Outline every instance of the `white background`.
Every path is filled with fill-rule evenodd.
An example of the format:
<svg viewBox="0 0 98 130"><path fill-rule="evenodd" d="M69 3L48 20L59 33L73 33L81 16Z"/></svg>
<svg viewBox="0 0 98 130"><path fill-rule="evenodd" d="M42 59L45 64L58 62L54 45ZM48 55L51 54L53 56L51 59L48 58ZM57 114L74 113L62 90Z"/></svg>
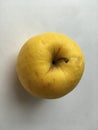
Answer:
<svg viewBox="0 0 98 130"><path fill-rule="evenodd" d="M98 52L97 54L98 46L98 0L34 0L0 0L0 130L98 130L98 80L97 76L98 72L97 68L98 64ZM62 98L53 100L41 99L34 98L29 95L21 86L17 78L15 68L16 60L19 50L26 40L32 36L42 33L51 32L51 31L56 32L62 33L66 34L76 41L80 46L84 54L86 63L85 71L81 81L73 91L66 96Z"/></svg>

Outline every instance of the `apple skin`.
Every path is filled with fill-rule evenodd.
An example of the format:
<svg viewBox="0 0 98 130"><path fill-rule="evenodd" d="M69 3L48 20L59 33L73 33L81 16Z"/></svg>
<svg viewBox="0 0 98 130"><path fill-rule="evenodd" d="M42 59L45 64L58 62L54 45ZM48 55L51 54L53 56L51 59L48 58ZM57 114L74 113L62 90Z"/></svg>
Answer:
<svg viewBox="0 0 98 130"><path fill-rule="evenodd" d="M79 82L82 76L84 69L84 57L80 48L74 41L67 36L66 35L57 33L50 32L48 33L42 34L31 38L24 44L20 51L17 59L17 63L16 68L18 77L23 87L33 96L52 99L61 97L72 91Z"/></svg>

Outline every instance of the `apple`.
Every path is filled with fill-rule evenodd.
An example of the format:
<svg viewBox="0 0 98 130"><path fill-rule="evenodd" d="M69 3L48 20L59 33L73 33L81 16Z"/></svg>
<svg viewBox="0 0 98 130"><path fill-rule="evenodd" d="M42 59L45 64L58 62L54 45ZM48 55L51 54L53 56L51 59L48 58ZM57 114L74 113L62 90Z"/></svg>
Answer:
<svg viewBox="0 0 98 130"><path fill-rule="evenodd" d="M23 87L33 96L52 99L61 97L65 95L74 89L79 82L82 76L84 69L84 57L80 48L74 41L67 36L66 35L53 32L49 32L49 33L42 34L31 38L24 44L20 51L17 59L17 63L16 68L18 77Z"/></svg>

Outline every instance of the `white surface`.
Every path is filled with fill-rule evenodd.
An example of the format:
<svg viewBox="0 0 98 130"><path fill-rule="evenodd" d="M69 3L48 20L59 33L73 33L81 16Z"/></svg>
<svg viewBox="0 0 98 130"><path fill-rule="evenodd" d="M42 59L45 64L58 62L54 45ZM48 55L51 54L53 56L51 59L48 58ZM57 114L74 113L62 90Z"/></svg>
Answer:
<svg viewBox="0 0 98 130"><path fill-rule="evenodd" d="M34 0L0 0L0 130L98 130L98 86L97 88L98 81L97 77L98 72L97 68L98 64L97 54L98 44L98 0ZM59 99L53 100L36 99L27 94L18 82L15 70L15 64L17 55L19 50L25 41L32 36L41 33L48 32L52 31L66 34L75 40L79 44L83 51L85 56L86 64L85 72L81 81L78 85L76 89L74 89L71 93L64 97Z"/></svg>

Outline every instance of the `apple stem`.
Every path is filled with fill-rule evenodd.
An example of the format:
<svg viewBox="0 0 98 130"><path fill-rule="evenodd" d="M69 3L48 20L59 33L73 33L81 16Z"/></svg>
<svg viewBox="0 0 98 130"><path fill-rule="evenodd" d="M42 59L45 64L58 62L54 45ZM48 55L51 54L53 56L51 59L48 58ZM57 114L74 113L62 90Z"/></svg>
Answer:
<svg viewBox="0 0 98 130"><path fill-rule="evenodd" d="M60 58L56 60L53 60L53 64L55 64L60 61L64 61L66 63L70 62L69 61L69 59L64 57Z"/></svg>
<svg viewBox="0 0 98 130"><path fill-rule="evenodd" d="M66 58L62 57L63 58L57 59L57 61L61 61L62 60L67 63L69 60L70 59Z"/></svg>

